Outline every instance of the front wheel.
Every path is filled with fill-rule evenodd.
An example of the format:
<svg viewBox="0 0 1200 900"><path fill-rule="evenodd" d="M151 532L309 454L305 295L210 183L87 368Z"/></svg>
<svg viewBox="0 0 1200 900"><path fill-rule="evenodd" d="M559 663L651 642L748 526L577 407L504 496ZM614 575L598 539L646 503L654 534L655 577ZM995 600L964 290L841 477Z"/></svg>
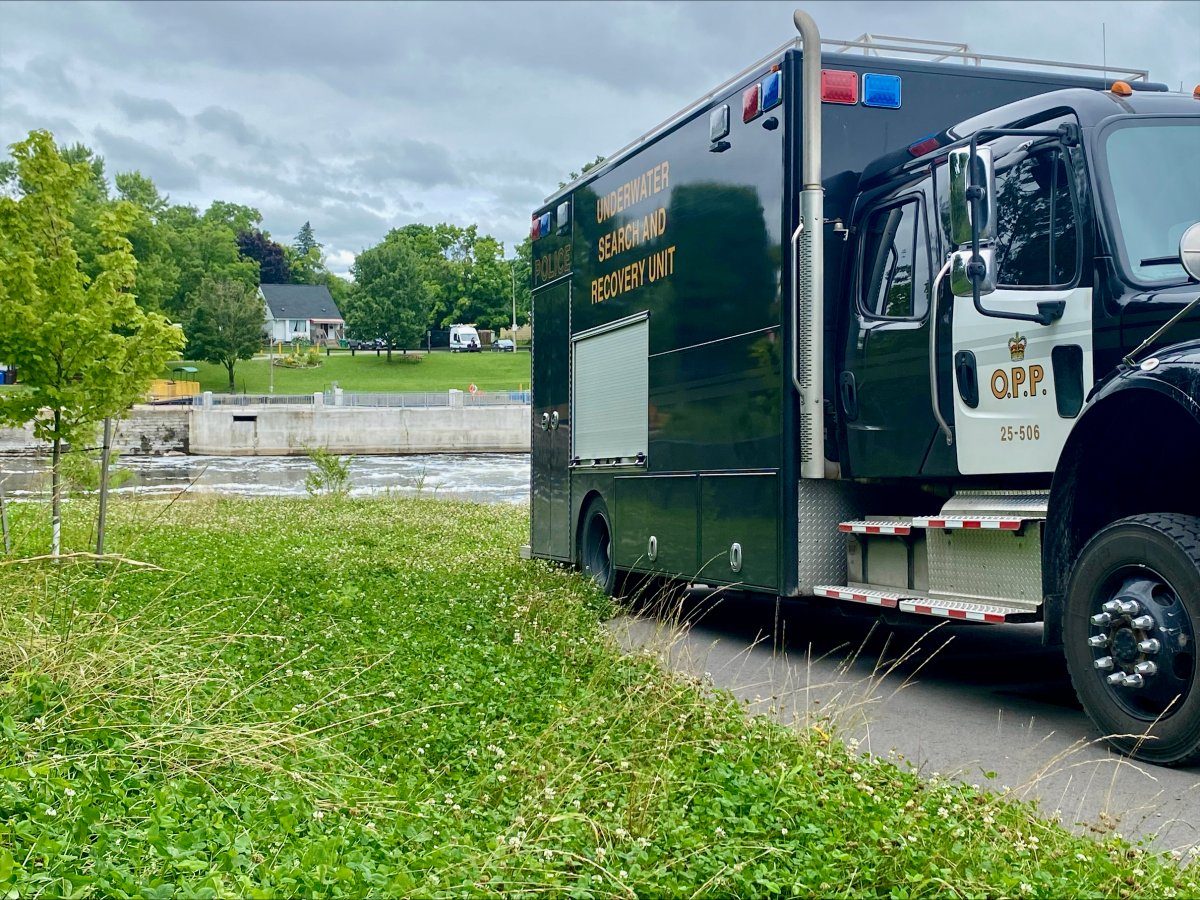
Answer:
<svg viewBox="0 0 1200 900"><path fill-rule="evenodd" d="M609 596L613 596L616 585L616 569L613 561L612 546L613 541L611 523L606 505L602 498L596 497L589 504L582 518L579 536L579 557L582 570Z"/></svg>
<svg viewBox="0 0 1200 900"><path fill-rule="evenodd" d="M1128 517L1106 527L1087 542L1072 573L1065 604L1064 643L1070 677L1083 707L1113 746L1132 757L1163 765L1187 765L1200 760L1200 677L1196 657L1197 627L1200 623L1200 518L1164 513Z"/></svg>

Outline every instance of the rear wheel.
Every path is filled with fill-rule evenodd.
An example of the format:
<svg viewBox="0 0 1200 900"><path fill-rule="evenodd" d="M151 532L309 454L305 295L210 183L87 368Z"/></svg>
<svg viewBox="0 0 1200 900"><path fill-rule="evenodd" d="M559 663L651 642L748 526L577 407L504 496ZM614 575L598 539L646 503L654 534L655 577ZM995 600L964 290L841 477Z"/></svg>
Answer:
<svg viewBox="0 0 1200 900"><path fill-rule="evenodd" d="M579 557L582 570L609 596L613 596L616 586L616 571L613 560L612 547L612 529L608 511L603 499L596 497L589 504L582 518L579 539Z"/></svg>
<svg viewBox="0 0 1200 900"><path fill-rule="evenodd" d="M1064 643L1070 677L1085 710L1115 748L1137 758L1164 765L1186 765L1200 760L1200 676L1196 656L1197 629L1200 624L1200 518L1178 514L1150 514L1121 519L1096 534L1084 548L1072 575L1065 604Z"/></svg>

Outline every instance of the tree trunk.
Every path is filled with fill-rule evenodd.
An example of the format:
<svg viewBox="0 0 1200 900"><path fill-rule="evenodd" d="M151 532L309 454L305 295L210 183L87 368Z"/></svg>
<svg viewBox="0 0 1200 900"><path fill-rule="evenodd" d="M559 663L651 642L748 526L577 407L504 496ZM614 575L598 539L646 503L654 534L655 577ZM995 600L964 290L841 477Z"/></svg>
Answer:
<svg viewBox="0 0 1200 900"><path fill-rule="evenodd" d="M234 374L235 362L226 362L225 364L227 369L229 380L229 393L231 394L235 393L235 385Z"/></svg>
<svg viewBox="0 0 1200 900"><path fill-rule="evenodd" d="M51 479L52 501L52 538L51 555L56 558L60 556L61 550L61 484L60 467L62 448L61 438L56 436L53 442ZM61 412L56 410L54 414L56 435L61 422Z"/></svg>

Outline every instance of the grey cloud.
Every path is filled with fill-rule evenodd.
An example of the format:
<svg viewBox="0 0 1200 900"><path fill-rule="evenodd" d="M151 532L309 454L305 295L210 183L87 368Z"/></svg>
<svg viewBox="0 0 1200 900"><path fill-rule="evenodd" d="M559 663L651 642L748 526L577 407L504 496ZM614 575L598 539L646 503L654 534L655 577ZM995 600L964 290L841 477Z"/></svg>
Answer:
<svg viewBox="0 0 1200 900"><path fill-rule="evenodd" d="M297 165L285 157L272 158L267 165L248 160L230 164L208 154L198 154L193 161L201 173L215 179L250 188L271 198L273 202L290 202L293 206L316 209L325 204L338 203L363 206L369 210L384 210L389 204L380 194L346 187L347 178L334 167ZM292 168L299 169L295 177L285 177L279 172Z"/></svg>
<svg viewBox="0 0 1200 900"><path fill-rule="evenodd" d="M199 188L200 184L194 167L170 154L138 140L112 132L101 126L94 128L95 149L105 157L108 171L113 174L135 170L150 178L163 193L171 193Z"/></svg>
<svg viewBox="0 0 1200 900"><path fill-rule="evenodd" d="M118 90L114 93L112 98L115 105L133 123L152 122L160 122L172 125L183 126L186 122L186 117L172 104L164 99L139 96Z"/></svg>
<svg viewBox="0 0 1200 900"><path fill-rule="evenodd" d="M194 117L194 121L205 130L228 137L241 146L254 146L263 143L261 135L247 123L241 115L231 110L216 106L209 106Z"/></svg>
<svg viewBox="0 0 1200 900"><path fill-rule="evenodd" d="M12 144L25 139L31 130L47 130L52 133L57 143L61 145L79 142L88 143L87 138L73 123L59 116L33 113L22 104L0 105L0 147L4 152L4 157L8 156L7 148Z"/></svg>
<svg viewBox="0 0 1200 900"><path fill-rule="evenodd" d="M463 184L465 178L452 166L447 148L435 143L413 140L402 140L380 147L369 156L358 160L352 166L353 174L369 183L403 182L426 187L442 185L454 186Z"/></svg>
<svg viewBox="0 0 1200 900"><path fill-rule="evenodd" d="M78 86L67 74L64 64L50 57L38 55L26 62L21 80L22 87L27 91L34 91L53 102L67 105L78 104L82 99Z"/></svg>

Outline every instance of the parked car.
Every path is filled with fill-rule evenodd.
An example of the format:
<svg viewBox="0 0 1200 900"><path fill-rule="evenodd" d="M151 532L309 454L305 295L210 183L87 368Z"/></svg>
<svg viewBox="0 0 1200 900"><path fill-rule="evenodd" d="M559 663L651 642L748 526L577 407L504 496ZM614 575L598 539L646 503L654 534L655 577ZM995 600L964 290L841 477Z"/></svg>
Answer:
<svg viewBox="0 0 1200 900"><path fill-rule="evenodd" d="M492 351L507 352L515 352L515 344L513 340L509 339L500 339L495 341L491 345Z"/></svg>

